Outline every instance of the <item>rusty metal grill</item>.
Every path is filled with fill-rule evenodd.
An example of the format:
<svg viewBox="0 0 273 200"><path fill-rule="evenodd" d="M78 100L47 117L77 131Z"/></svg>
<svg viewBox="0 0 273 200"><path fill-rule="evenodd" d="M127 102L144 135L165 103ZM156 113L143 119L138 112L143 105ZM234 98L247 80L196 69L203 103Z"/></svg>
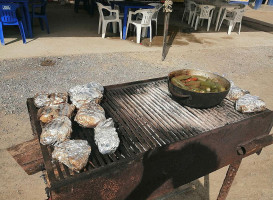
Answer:
<svg viewBox="0 0 273 200"><path fill-rule="evenodd" d="M45 160L45 165L50 183L52 185L63 180L78 176L87 172L126 160L132 159L139 154L151 149L193 137L214 129L251 117L256 114L241 114L234 109L234 103L226 99L219 105L213 108L207 109L196 109L181 105L172 99L168 91L167 80L164 78L145 82L138 82L130 84L115 86L106 86L104 98L101 105L105 109L107 117L112 117L115 123L121 143L118 149L114 154L108 155L104 155L100 154L93 140L93 129L85 129L78 126L77 123L73 122L73 130L72 139L83 139L88 140L92 148L92 151L89 162L85 169L80 173L75 173L62 164L57 162L52 162L51 156L52 148L41 145L42 152ZM28 104L30 115L35 120L31 120L33 131L40 135L41 129L36 114L37 110L34 106L33 99L29 99Z"/></svg>

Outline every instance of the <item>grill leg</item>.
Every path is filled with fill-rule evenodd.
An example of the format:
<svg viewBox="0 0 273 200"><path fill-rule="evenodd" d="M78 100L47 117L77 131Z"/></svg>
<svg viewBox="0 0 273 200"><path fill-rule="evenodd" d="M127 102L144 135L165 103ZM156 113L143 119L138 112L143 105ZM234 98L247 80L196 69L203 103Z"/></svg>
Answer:
<svg viewBox="0 0 273 200"><path fill-rule="evenodd" d="M242 160L238 160L231 164L230 165L228 169L227 173L222 186L219 193L217 200L225 200L227 196L233 181L235 177L240 165Z"/></svg>

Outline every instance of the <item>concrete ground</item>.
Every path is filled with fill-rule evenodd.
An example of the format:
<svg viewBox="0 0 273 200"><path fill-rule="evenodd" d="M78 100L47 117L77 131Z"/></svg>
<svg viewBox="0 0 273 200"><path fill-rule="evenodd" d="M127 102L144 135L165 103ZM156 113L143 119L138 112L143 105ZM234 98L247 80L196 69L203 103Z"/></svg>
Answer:
<svg viewBox="0 0 273 200"><path fill-rule="evenodd" d="M28 176L14 160L6 150L10 146L32 139L31 130L25 104L25 100L41 90L48 91L65 91L73 85L86 83L93 80L98 81L105 85L157 77L166 75L172 70L184 68L195 68L207 70L222 74L235 82L239 87L249 90L252 94L260 96L266 103L269 109L273 109L272 89L273 79L273 32L265 32L243 26L240 36L235 31L230 35L226 35L227 27L223 26L220 32L213 32L213 25L209 33L202 28L195 32L185 24L180 25L181 13L177 10L172 14L170 48L165 61L161 62L162 44L162 28L163 16L159 17L159 35L153 38L153 43L149 44L145 38L141 45L134 42L134 36L126 40L121 40L115 35L108 33L109 38L102 39L97 33L98 15L90 16L82 9L76 15L70 5L62 6L55 4L49 4L48 14L51 32L49 35L41 30L38 24L34 23L34 39L29 39L27 44L23 45L20 37L16 28L5 29L5 36L6 46L0 46L0 87L2 92L0 100L0 140L1 144L0 153L0 199L47 199L44 191L45 185L41 177L42 173ZM264 149L260 156L252 155L244 159L229 193L228 200L240 199L257 200L271 200L273 196L273 145ZM185 190L180 189L160 199L168 200L186 199L191 200L216 199L227 169L226 167L209 175L209 186L204 188L202 178L193 182L195 189ZM46 59L53 60L56 64L51 67L43 67L40 63ZM267 23L273 23L273 12L268 12L270 19ZM251 17L259 18L259 12Z"/></svg>
<svg viewBox="0 0 273 200"><path fill-rule="evenodd" d="M247 17L248 17L267 23L272 24L272 18L273 6L264 5L260 5L262 6L257 10L250 8L252 7L247 7L247 11L245 15Z"/></svg>

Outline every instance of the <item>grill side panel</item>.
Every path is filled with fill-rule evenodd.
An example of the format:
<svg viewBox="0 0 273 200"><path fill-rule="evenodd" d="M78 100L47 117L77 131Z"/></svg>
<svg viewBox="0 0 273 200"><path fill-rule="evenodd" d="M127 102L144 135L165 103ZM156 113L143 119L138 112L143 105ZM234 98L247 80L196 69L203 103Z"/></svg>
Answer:
<svg viewBox="0 0 273 200"><path fill-rule="evenodd" d="M63 182L63 186L55 185L51 188L52 199L94 199L98 200L121 199L153 199L171 191L180 186L212 172L244 157L237 154L237 146L243 142L259 136L268 134L272 125L273 112L267 111L260 115L223 127L206 132L196 137L194 137L157 148L138 155L135 159L128 162L120 162L114 165L102 168L78 177L75 181L68 183Z"/></svg>

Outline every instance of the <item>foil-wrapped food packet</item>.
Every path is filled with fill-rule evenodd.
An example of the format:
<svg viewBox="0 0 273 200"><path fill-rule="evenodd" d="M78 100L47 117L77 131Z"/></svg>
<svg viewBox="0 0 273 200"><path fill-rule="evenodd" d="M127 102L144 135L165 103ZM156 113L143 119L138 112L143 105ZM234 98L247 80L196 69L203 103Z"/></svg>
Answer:
<svg viewBox="0 0 273 200"><path fill-rule="evenodd" d="M91 152L91 148L86 140L68 140L64 142L56 145L55 144L54 150L52 153L52 158L55 159L64 164L71 169L77 172L78 172L85 167L88 161L89 156Z"/></svg>
<svg viewBox="0 0 273 200"><path fill-rule="evenodd" d="M87 128L92 128L96 127L99 122L106 119L105 116L105 112L103 108L100 105L93 102L92 102L85 104L80 107L75 117L75 121L81 126Z"/></svg>
<svg viewBox="0 0 273 200"><path fill-rule="evenodd" d="M236 105L235 106L236 110L240 112L245 113L257 112L264 111L266 108L265 102L261 100L258 96L253 96L249 94L247 94L243 96L236 101Z"/></svg>
<svg viewBox="0 0 273 200"><path fill-rule="evenodd" d="M102 85L98 83L92 82L89 83L85 85L79 85L69 89L69 93L70 99L74 105L78 108L79 108L84 104L92 102L99 103L100 103L101 100L103 96L104 89Z"/></svg>
<svg viewBox="0 0 273 200"><path fill-rule="evenodd" d="M46 106L50 106L57 105L63 103L67 103L68 101L68 94L66 93L50 93L52 94L44 93L37 93L34 97L34 103L36 107L40 108Z"/></svg>
<svg viewBox="0 0 273 200"><path fill-rule="evenodd" d="M106 120L100 122L94 130L95 133L94 138L95 142L98 147L100 153L105 154L110 154L115 152L119 145L120 141L118 135L114 126L114 122L113 122L112 118L110 118Z"/></svg>
<svg viewBox="0 0 273 200"><path fill-rule="evenodd" d="M226 97L228 99L234 101L238 100L238 99L246 94L249 94L249 91L242 89L236 86L235 86L233 82L231 82L231 85L230 90Z"/></svg>
<svg viewBox="0 0 273 200"><path fill-rule="evenodd" d="M42 132L40 136L40 143L44 145L52 145L56 143L60 143L63 142L71 137L72 130L72 126L71 122L69 118L65 116L61 116L54 119L50 122L47 125L46 123L42 129Z"/></svg>
<svg viewBox="0 0 273 200"><path fill-rule="evenodd" d="M61 116L66 116L71 119L71 117L75 108L75 106L67 103L61 103L61 104L50 106L46 106L39 109L37 115L39 120L44 123L48 123L54 119Z"/></svg>
<svg viewBox="0 0 273 200"><path fill-rule="evenodd" d="M37 93L34 97L34 103L36 107L40 108L44 106L49 106L50 102L49 95L48 93Z"/></svg>

